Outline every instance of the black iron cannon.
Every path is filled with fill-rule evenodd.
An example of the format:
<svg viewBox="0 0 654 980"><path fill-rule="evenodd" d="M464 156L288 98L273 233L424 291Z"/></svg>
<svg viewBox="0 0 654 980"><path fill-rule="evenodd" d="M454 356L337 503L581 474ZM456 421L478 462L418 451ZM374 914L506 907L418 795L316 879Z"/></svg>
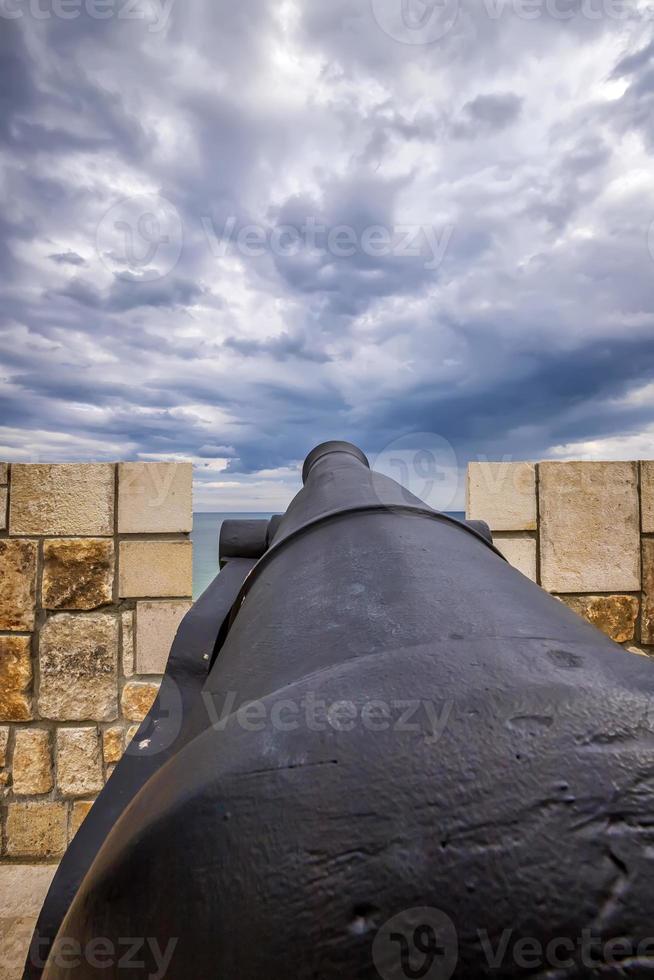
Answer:
<svg viewBox="0 0 654 980"><path fill-rule="evenodd" d="M651 663L620 648L506 563L483 526L465 524L433 510L392 481L371 471L361 451L345 442L315 448L304 463L304 487L280 519L224 527L220 573L180 626L157 702L62 860L40 918L24 976L30 980L97 977L255 980L528 977L649 977L654 975L654 718L649 716L654 673Z"/></svg>

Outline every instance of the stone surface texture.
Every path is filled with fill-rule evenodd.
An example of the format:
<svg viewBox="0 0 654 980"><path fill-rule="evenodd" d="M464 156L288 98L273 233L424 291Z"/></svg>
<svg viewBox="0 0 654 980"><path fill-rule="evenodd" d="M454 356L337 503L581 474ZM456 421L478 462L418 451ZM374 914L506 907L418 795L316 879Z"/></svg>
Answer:
<svg viewBox="0 0 654 980"><path fill-rule="evenodd" d="M8 463L0 463L0 484L7 484L8 480Z"/></svg>
<svg viewBox="0 0 654 980"><path fill-rule="evenodd" d="M159 683L137 682L131 681L126 684L123 690L121 701L123 714L129 721L140 722L146 717L158 693Z"/></svg>
<svg viewBox="0 0 654 980"><path fill-rule="evenodd" d="M0 530L5 530L7 526L7 511L8 493L6 487L0 487Z"/></svg>
<svg viewBox="0 0 654 980"><path fill-rule="evenodd" d="M32 540L20 539L12 540L0 538L0 631L17 632L29 632L34 628L35 620L38 543Z"/></svg>
<svg viewBox="0 0 654 980"><path fill-rule="evenodd" d="M0 727L0 767L4 767L7 760L7 751L10 729L7 727Z"/></svg>
<svg viewBox="0 0 654 980"><path fill-rule="evenodd" d="M190 541L121 541L119 562L120 596L124 598L187 597L192 595L192 545Z"/></svg>
<svg viewBox="0 0 654 980"><path fill-rule="evenodd" d="M57 733L56 755L57 759L57 786L60 793L68 797L80 797L98 793L103 787L103 770L100 738L96 728L60 728Z"/></svg>
<svg viewBox="0 0 654 980"><path fill-rule="evenodd" d="M93 801L81 801L77 800L72 803L69 830L69 842L75 835L81 825L93 806Z"/></svg>
<svg viewBox="0 0 654 980"><path fill-rule="evenodd" d="M42 603L44 608L51 610L92 610L111 603L113 596L114 572L114 541L98 538L49 539L44 542L44 560L42 590Z"/></svg>
<svg viewBox="0 0 654 980"><path fill-rule="evenodd" d="M650 460L641 462L641 501L642 531L648 533L654 533L654 460Z"/></svg>
<svg viewBox="0 0 654 980"><path fill-rule="evenodd" d="M122 641L122 669L124 677L131 677L134 673L134 612L131 610L123 613L121 619Z"/></svg>
<svg viewBox="0 0 654 980"><path fill-rule="evenodd" d="M0 721L30 721L33 715L31 690L33 676L31 654L31 637L21 636L0 636Z"/></svg>
<svg viewBox="0 0 654 980"><path fill-rule="evenodd" d="M122 755L123 751L124 730L120 727L113 727L103 731L103 755L105 764L113 764L119 762Z"/></svg>
<svg viewBox="0 0 654 980"><path fill-rule="evenodd" d="M49 888L56 869L55 864L41 865L15 864L0 865L0 980L22 980L23 968L40 909Z"/></svg>
<svg viewBox="0 0 654 980"><path fill-rule="evenodd" d="M546 462L539 465L540 534L541 570L542 584L547 590L560 593L628 592L640 590L638 467L636 463L610 462L574 462L566 463Z"/></svg>
<svg viewBox="0 0 654 980"><path fill-rule="evenodd" d="M16 732L13 759L13 793L18 796L29 796L49 793L53 787L53 779L51 749L51 740L49 731L41 729L18 729Z"/></svg>
<svg viewBox="0 0 654 980"><path fill-rule="evenodd" d="M641 643L654 645L654 538L644 538L642 544L643 578L643 601L641 631Z"/></svg>
<svg viewBox="0 0 654 980"><path fill-rule="evenodd" d="M40 674L39 709L43 717L62 721L79 720L112 721L117 715L118 620L115 615L104 613L72 614L62 613L51 617L41 631L39 652Z"/></svg>
<svg viewBox="0 0 654 980"><path fill-rule="evenodd" d="M46 858L61 857L67 845L67 810L64 802L29 802L10 803L7 807L5 852L9 857L30 858Z"/></svg>
<svg viewBox="0 0 654 980"><path fill-rule="evenodd" d="M494 541L495 545L508 561L523 574L533 581L537 579L537 548L535 538L525 536L504 534L495 536Z"/></svg>
<svg viewBox="0 0 654 980"><path fill-rule="evenodd" d="M535 530L537 525L536 473L535 464L526 462L475 462L468 465L466 513L469 518L487 521L491 530L506 531Z"/></svg>
<svg viewBox="0 0 654 980"><path fill-rule="evenodd" d="M619 643L634 641L640 604L637 597L626 595L585 596L578 597L565 595L561 597L572 610Z"/></svg>
<svg viewBox="0 0 654 980"><path fill-rule="evenodd" d="M192 463L159 463L130 462L118 464L118 530L120 534L179 532L190 532L192 528Z"/></svg>
<svg viewBox="0 0 654 980"><path fill-rule="evenodd" d="M162 601L141 602L137 603L136 620L136 669L138 674L145 675L164 673L172 643L181 621L193 604L186 600Z"/></svg>
<svg viewBox="0 0 654 980"><path fill-rule="evenodd" d="M95 464L13 464L11 474L10 517L10 534L105 536L114 533L114 496L115 468L112 464L99 463Z"/></svg>

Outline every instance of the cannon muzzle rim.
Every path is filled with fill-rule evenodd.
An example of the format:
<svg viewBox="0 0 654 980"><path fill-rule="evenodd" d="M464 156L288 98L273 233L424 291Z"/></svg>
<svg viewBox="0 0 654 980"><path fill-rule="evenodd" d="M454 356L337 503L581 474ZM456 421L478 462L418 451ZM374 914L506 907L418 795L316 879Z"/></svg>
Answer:
<svg viewBox="0 0 654 980"><path fill-rule="evenodd" d="M317 446L309 453L304 462L302 472L302 476L303 484L306 484L307 479L312 468L318 460L329 454L336 453L344 453L355 457L370 470L370 463L363 451L353 444L345 441L334 440L323 443Z"/></svg>

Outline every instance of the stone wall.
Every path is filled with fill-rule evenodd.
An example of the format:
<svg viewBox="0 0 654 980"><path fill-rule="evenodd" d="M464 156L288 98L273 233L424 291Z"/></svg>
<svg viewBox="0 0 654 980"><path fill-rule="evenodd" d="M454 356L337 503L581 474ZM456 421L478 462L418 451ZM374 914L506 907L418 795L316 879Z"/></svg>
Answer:
<svg viewBox="0 0 654 980"><path fill-rule="evenodd" d="M0 822L2 841L0 857L0 979L19 976L26 942L57 863L155 697L177 625L192 603L192 466L184 463L49 464L0 464Z"/></svg>
<svg viewBox="0 0 654 980"><path fill-rule="evenodd" d="M495 543L512 564L621 644L636 653L654 656L654 461L614 462L471 463L468 467L466 516L487 521L493 532Z"/></svg>

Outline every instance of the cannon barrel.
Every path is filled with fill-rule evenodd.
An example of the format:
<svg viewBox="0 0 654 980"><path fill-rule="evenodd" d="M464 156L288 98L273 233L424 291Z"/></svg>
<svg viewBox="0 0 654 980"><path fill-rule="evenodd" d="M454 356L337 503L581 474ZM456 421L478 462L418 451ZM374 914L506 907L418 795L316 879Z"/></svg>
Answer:
<svg viewBox="0 0 654 980"><path fill-rule="evenodd" d="M231 977L240 980L532 977L644 977L653 974L654 740L648 717L654 677L650 663L623 650L509 565L493 546L486 530L437 513L392 480L371 470L362 451L346 443L327 443L312 451L303 468L304 486L272 529L259 529L256 546L245 535L242 554L234 537L223 570L180 627L159 699L69 849L47 898L35 939L46 945L47 965L28 960L26 978L96 978L87 950L100 936L116 952L126 937L140 937L138 956L108 959L103 976L133 978L157 974L157 949L168 979ZM60 953L66 939L85 951L74 965ZM608 959L605 944L619 938L625 951Z"/></svg>

